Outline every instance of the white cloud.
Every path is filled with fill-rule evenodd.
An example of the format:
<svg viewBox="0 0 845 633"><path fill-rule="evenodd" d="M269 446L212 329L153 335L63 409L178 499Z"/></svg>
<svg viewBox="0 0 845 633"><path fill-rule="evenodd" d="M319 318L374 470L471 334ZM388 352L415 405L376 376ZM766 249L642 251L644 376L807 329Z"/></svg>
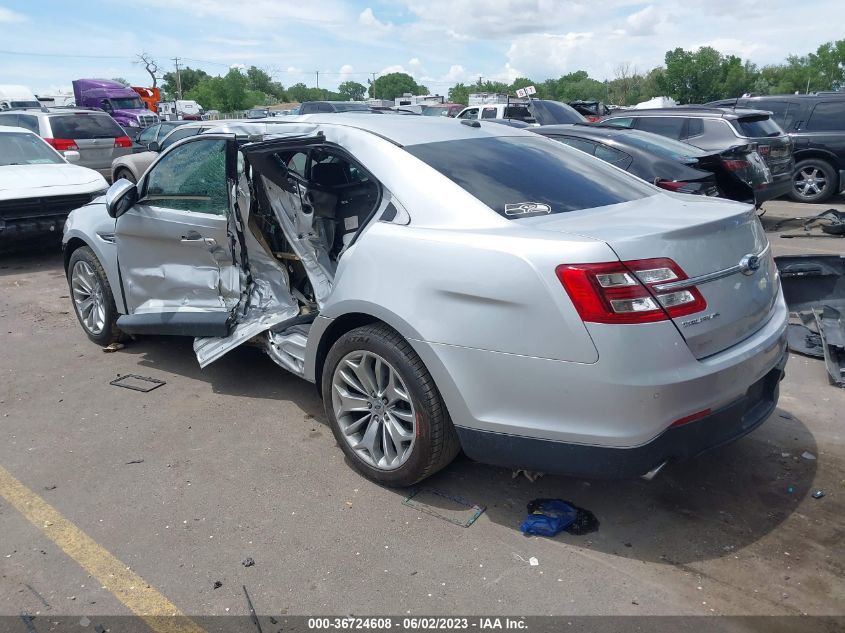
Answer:
<svg viewBox="0 0 845 633"><path fill-rule="evenodd" d="M661 15L659 11L653 5L649 5L641 10L631 14L625 19L625 32L630 35L639 36L654 35L657 26L665 20L665 15Z"/></svg>
<svg viewBox="0 0 845 633"><path fill-rule="evenodd" d="M352 73L354 73L354 66L347 64L343 64L340 68L338 72L338 84L348 80L352 78Z"/></svg>
<svg viewBox="0 0 845 633"><path fill-rule="evenodd" d="M571 32L564 34L545 33L519 37L513 40L507 52L508 62L505 67L505 75L515 77L519 76L538 77L558 76L583 67L582 64L591 56L595 54L596 49L606 45L606 42L598 43L591 32Z"/></svg>
<svg viewBox="0 0 845 633"><path fill-rule="evenodd" d="M358 22L361 26L376 32L379 34L383 34L393 28L393 24L382 22L377 18L371 8L367 7L358 15Z"/></svg>
<svg viewBox="0 0 845 633"><path fill-rule="evenodd" d="M6 8L0 7L0 23L19 23L27 21L28 18L24 15L11 10Z"/></svg>

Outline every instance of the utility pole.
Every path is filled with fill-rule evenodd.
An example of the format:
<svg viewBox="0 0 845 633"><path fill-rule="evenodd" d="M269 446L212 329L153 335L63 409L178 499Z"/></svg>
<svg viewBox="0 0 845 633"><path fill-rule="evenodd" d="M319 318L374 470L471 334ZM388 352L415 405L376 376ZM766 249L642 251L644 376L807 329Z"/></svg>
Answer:
<svg viewBox="0 0 845 633"><path fill-rule="evenodd" d="M316 77L316 88L319 89L319 70L317 70L315 71Z"/></svg>
<svg viewBox="0 0 845 633"><path fill-rule="evenodd" d="M372 78L373 93L372 98L376 100L376 72L373 72L372 75L373 80Z"/></svg>
<svg viewBox="0 0 845 633"><path fill-rule="evenodd" d="M173 60L175 65L176 79L176 87L177 99L182 99L181 77L180 73L179 64L179 58L174 56Z"/></svg>

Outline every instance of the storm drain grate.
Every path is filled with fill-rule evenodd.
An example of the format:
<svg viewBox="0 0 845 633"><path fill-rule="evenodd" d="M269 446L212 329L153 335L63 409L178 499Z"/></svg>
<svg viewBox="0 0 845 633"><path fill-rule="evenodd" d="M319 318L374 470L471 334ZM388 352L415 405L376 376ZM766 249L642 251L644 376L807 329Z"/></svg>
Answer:
<svg viewBox="0 0 845 633"><path fill-rule="evenodd" d="M128 374L119 377L109 383L111 385L117 386L145 393L149 392L165 384L165 381L133 374Z"/></svg>
<svg viewBox="0 0 845 633"><path fill-rule="evenodd" d="M420 488L411 492L402 502L405 505L465 528L470 527L486 509L486 507L475 504L461 497L433 489L427 488Z"/></svg>

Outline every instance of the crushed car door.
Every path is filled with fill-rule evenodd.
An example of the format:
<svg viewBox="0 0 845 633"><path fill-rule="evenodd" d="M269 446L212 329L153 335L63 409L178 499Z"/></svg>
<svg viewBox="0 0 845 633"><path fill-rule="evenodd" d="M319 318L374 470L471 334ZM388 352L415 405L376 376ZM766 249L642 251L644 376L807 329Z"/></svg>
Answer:
<svg viewBox="0 0 845 633"><path fill-rule="evenodd" d="M196 338L194 348L200 367L205 367L248 340L270 329L284 328L303 319L299 302L291 293L286 269L264 250L248 226L256 204L271 212L274 203L270 198L262 176L279 189L288 191L302 205L304 212L302 221L313 221L313 212L305 201L306 187L297 179L289 178L288 166L278 156L288 150L301 150L306 153L311 146L325 143L325 138L321 133L305 135L300 134L276 137L269 140L242 145L239 152L243 160L245 173L240 175L236 191L240 221L245 228L242 240L244 250L248 253L249 281L244 300L238 311L235 326L225 338L210 335ZM297 250L297 245L308 238L309 232L304 225L295 226L284 221L288 218L281 217L282 228L298 257L310 262L313 258L309 252Z"/></svg>
<svg viewBox="0 0 845 633"><path fill-rule="evenodd" d="M139 183L139 201L116 221L116 241L120 276L127 314L118 319L118 326L127 333L199 336L227 336L231 328L233 312L241 297L241 269L237 262L236 240L232 226L229 195L236 173L236 143L233 135L203 135L187 140L164 154Z"/></svg>

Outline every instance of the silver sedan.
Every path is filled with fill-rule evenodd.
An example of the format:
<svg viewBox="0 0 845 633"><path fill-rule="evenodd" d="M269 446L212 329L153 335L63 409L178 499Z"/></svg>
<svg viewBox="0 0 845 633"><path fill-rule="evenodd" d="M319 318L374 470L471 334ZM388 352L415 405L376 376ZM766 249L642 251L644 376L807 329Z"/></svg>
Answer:
<svg viewBox="0 0 845 633"><path fill-rule="evenodd" d="M786 309L767 240L752 206L663 191L601 161L546 138L506 126L423 117L327 114L227 126L181 141L161 154L137 184L116 181L104 201L73 211L64 230L65 258L74 307L87 337L104 346L126 335L190 335L201 367L244 343L259 344L279 366L319 386L333 432L351 463L365 475L388 485L410 485L446 466L461 449L474 459L510 467L583 476L630 477L653 473L668 461L683 459L738 438L760 425L774 409L785 362Z"/></svg>

